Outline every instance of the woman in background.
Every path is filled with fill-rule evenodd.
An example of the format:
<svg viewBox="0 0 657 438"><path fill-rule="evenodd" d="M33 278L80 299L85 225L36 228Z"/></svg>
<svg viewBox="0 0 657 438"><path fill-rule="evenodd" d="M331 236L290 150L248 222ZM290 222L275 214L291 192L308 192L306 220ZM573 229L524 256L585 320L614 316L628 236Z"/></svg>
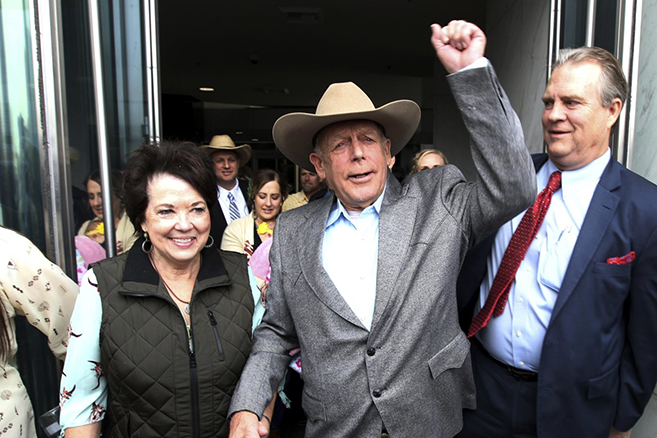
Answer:
<svg viewBox="0 0 657 438"><path fill-rule="evenodd" d="M287 184L279 174L273 170L263 169L256 172L251 179L248 203L252 213L245 217L235 220L226 229L221 244L222 250L246 254L248 261L260 245L272 237L277 216L280 214L283 202L287 196ZM263 287L266 279L261 275L255 272L259 287Z"/></svg>
<svg viewBox="0 0 657 438"><path fill-rule="evenodd" d="M49 260L26 238L12 230L0 226L0 307L0 433L5 436L36 438L36 433L33 408L18 371L14 366L14 360L17 350L16 336L14 319L16 315L24 315L29 323L48 337L49 348L58 359L63 360L66 353L68 324L78 293L78 286L56 265Z"/></svg>
<svg viewBox="0 0 657 438"><path fill-rule="evenodd" d="M413 167L409 175L409 177L421 171L449 164L445 155L437 149L425 149L418 152L413 159Z"/></svg>
<svg viewBox="0 0 657 438"><path fill-rule="evenodd" d="M256 172L251 179L247 204L252 213L242 218L234 220L226 229L221 244L222 250L245 254L256 279L258 287L261 292L261 305L266 307L270 268L269 255L276 219L281 212L283 203L287 195L287 184L277 172L269 169L263 169ZM289 401L286 394L282 391L288 378L286 374L279 386L278 390L280 397L277 397L271 425L271 436L280 437L280 428L286 405L289 407Z"/></svg>
<svg viewBox="0 0 657 438"><path fill-rule="evenodd" d="M112 208L113 207L116 247L117 255L122 253L130 249L138 237L135 233L135 227L125 213L122 198L121 173L114 170L111 174ZM100 172L96 170L89 175L85 181L85 187L88 195L89 203L97 219L103 220L103 205ZM78 231L77 235L82 236L91 231L90 227L95 219L85 221Z"/></svg>

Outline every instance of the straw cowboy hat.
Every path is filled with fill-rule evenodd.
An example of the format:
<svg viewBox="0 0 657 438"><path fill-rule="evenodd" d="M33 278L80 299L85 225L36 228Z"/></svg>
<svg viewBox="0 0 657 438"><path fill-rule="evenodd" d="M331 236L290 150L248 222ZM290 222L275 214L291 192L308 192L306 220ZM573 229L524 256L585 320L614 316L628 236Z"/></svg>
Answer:
<svg viewBox="0 0 657 438"><path fill-rule="evenodd" d="M236 153L240 161L240 166L246 164L252 155L252 148L247 144L236 146L232 139L227 135L214 135L209 144L201 147L204 150L211 156L214 152L221 151L230 151Z"/></svg>
<svg viewBox="0 0 657 438"><path fill-rule="evenodd" d="M419 106L411 100L398 100L376 108L368 96L353 82L331 84L319 101L315 114L307 113L290 113L279 118L273 126L273 138L277 146L286 157L299 166L308 170L316 171L309 159L309 155L314 149L313 138L320 130L329 125L338 122L352 120L367 120L376 122L383 126L387 137L391 142L391 156L397 154L407 143L415 132L419 124L421 113Z"/></svg>

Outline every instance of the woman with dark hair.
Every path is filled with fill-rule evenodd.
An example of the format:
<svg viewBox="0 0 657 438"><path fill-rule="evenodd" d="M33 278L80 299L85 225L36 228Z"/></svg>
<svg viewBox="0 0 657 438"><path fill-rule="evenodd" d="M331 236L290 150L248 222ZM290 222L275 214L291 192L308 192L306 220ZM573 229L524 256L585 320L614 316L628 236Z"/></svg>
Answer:
<svg viewBox="0 0 657 438"><path fill-rule="evenodd" d="M287 185L282 176L273 170L263 168L255 173L250 183L248 204L252 213L245 217L235 220L226 228L221 244L222 250L246 254L248 261L251 257L261 244L272 237L276 219L281 211L282 205L287 195ZM256 273L259 287L263 285L265 279Z"/></svg>
<svg viewBox="0 0 657 438"><path fill-rule="evenodd" d="M117 254L120 254L130 249L138 237L135 232L135 227L125 212L123 202L123 191L121 181L121 172L114 170L111 173L112 206L113 208L115 233L116 238ZM89 175L85 181L85 186L88 196L90 206L97 219L103 220L103 208L102 193L100 171L96 170ZM77 236L85 236L90 230L88 229L94 219L84 222L78 231Z"/></svg>
<svg viewBox="0 0 657 438"><path fill-rule="evenodd" d="M229 423L226 417L231 397L251 348L251 334L265 311L258 303L259 294L242 256L217 250L210 233L210 206L217 200L212 162L195 144L144 145L131 156L124 173L124 202L127 214L143 235L128 253L93 264L83 280L79 299L71 321L71 339L61 387L61 423L67 437L99 437L102 428L103 436L228 437ZM269 431L270 409L261 415L262 435Z"/></svg>
<svg viewBox="0 0 657 438"><path fill-rule="evenodd" d="M36 438L34 415L28 394L23 384L14 360L17 350L16 336L14 319L16 315L24 315L29 323L48 337L49 348L58 359L63 360L66 353L68 323L78 294L78 287L60 268L45 257L28 239L12 230L0 226L0 313L0 434L19 437Z"/></svg>

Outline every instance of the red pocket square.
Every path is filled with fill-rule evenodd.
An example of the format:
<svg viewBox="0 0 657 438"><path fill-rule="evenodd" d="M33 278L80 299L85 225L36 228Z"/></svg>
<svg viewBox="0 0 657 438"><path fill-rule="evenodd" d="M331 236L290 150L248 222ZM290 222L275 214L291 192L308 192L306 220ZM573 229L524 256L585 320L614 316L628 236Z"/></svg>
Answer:
<svg viewBox="0 0 657 438"><path fill-rule="evenodd" d="M615 257L609 258L607 260L607 264L612 264L621 265L628 264L632 263L635 259L635 253L636 252L632 251L627 254L623 256L619 257Z"/></svg>

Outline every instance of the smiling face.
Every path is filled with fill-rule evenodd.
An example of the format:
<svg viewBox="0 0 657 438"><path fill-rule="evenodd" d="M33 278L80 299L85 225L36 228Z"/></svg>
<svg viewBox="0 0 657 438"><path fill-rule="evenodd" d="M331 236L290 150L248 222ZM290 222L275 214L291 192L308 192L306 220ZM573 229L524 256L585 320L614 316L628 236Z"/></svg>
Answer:
<svg viewBox="0 0 657 438"><path fill-rule="evenodd" d="M103 219L103 209L102 190L100 185L96 181L89 179L86 184L87 193L90 206L93 212L98 219ZM120 203L118 198L114 195L112 196L113 206L113 212L116 217L120 212L119 211Z"/></svg>
<svg viewBox="0 0 657 438"><path fill-rule="evenodd" d="M421 171L438 167L442 166L445 164L441 156L435 153L428 153L419 160L418 165L418 171Z"/></svg>
<svg viewBox="0 0 657 438"><path fill-rule="evenodd" d="M224 151L220 150L213 153L211 157L214 167L214 171L220 186L227 190L231 190L235 186L240 164L238 155L236 153L229 151Z"/></svg>
<svg viewBox="0 0 657 438"><path fill-rule="evenodd" d="M148 184L148 204L145 214L145 219L141 226L148 235L153 245L152 255L158 266L167 265L171 268L184 269L197 257L208 239L210 228L210 217L207 206L201 195L189 184L183 180L167 174L156 175Z"/></svg>
<svg viewBox="0 0 657 438"><path fill-rule="evenodd" d="M553 72L543 97L544 109L542 118L544 137L550 158L560 170L573 170L583 167L603 155L608 148L610 132L619 115L622 105L621 100L616 97L608 107L604 107L601 102L598 83L601 70L598 63L588 62L568 63L556 68Z"/></svg>
<svg viewBox="0 0 657 438"><path fill-rule="evenodd" d="M86 186L89 202L91 208L93 212L98 218L103 219L102 196L101 186L97 183L91 179L87 181Z"/></svg>
<svg viewBox="0 0 657 438"><path fill-rule="evenodd" d="M324 179L347 210L360 211L374 203L384 190L388 171L387 165L391 158L390 153L390 140L385 138L376 124L369 121L348 121L334 124L327 127L322 130L317 140L321 153L314 152L309 156L319 176Z"/></svg>
<svg viewBox="0 0 657 438"><path fill-rule="evenodd" d="M254 201L256 216L261 221L269 221L274 220L281 211L282 197L280 186L278 182L274 181L270 181L262 186L262 187L255 196Z"/></svg>

